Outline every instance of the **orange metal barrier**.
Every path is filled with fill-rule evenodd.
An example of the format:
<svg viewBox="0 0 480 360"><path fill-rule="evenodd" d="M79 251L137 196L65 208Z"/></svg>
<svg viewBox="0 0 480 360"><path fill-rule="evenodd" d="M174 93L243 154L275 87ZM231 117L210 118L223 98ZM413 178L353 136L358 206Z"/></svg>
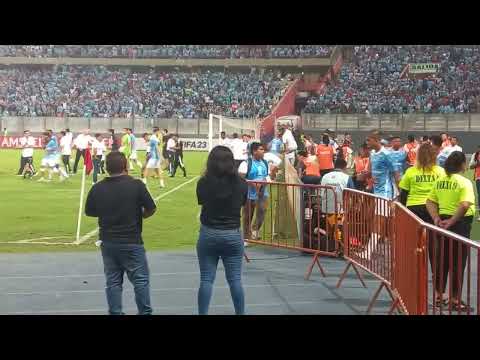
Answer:
<svg viewBox="0 0 480 360"><path fill-rule="evenodd" d="M370 194L348 189L343 192L343 200L345 213L344 236L344 248L347 265L338 282L339 288L349 269L353 267L361 283L366 287L359 269L366 271L382 282L369 303L367 313L369 313L381 290L385 287L393 301L389 314L397 310L410 315L445 314L480 314L480 279L478 275L480 268L480 244L459 235L424 222L400 203L387 200Z"/></svg>
<svg viewBox="0 0 480 360"><path fill-rule="evenodd" d="M394 239L393 244L394 256L392 285L396 298L390 310L390 314L396 309L402 310L406 314L417 314L421 313L422 303L421 299L423 295L418 291L422 290L421 282L426 276L425 269L425 265L422 259L422 249L425 239L425 235L424 222L400 203L394 203L395 209L395 218L393 222L393 235Z"/></svg>
<svg viewBox="0 0 480 360"><path fill-rule="evenodd" d="M421 280L419 291L421 306L417 314L465 314L469 315L473 314L480 315L480 280L479 276L480 264L480 244L454 233L429 224L424 224L426 234L422 246L422 265L425 270L419 273ZM435 301L443 293L445 301ZM455 306L462 301L463 306Z"/></svg>
<svg viewBox="0 0 480 360"><path fill-rule="evenodd" d="M319 260L320 255L331 256L337 256L341 250L341 243L337 241L339 232L338 215L341 211L341 205L337 201L337 195L333 187L327 186L256 181L248 181L249 187L249 192L257 197L255 201L248 200L243 210L242 217L243 234L245 241L249 243L280 248L290 249L312 254L313 258L304 277L309 278L315 264L319 267L321 273L325 277L325 272Z"/></svg>
<svg viewBox="0 0 480 360"><path fill-rule="evenodd" d="M351 266L352 267L363 286L366 287L364 280L358 269L361 268L375 277L381 282L368 306L367 313L369 313L382 289L385 288L394 302L397 298L392 291L392 282L393 244L394 238L392 228L395 208L390 200L371 194L346 188L343 193L343 204L345 212L344 229L344 257L347 261L347 265L337 284L338 289Z"/></svg>

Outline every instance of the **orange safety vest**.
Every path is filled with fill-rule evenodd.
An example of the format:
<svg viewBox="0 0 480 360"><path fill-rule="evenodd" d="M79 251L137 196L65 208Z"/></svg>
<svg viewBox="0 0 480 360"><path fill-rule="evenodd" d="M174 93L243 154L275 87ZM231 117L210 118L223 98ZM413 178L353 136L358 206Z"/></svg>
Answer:
<svg viewBox="0 0 480 360"><path fill-rule="evenodd" d="M358 156L354 158L355 172L357 175L363 171L368 171L369 165L370 160L369 157L363 158L359 156ZM366 185L366 189L371 189L373 186L373 180L370 176L366 180L367 187Z"/></svg>
<svg viewBox="0 0 480 360"><path fill-rule="evenodd" d="M417 150L418 148L416 143L407 143L405 146L405 150L407 154L407 158L408 164L412 166L414 165L416 160Z"/></svg>
<svg viewBox="0 0 480 360"><path fill-rule="evenodd" d="M363 171L369 170L368 169L369 163L369 159L368 157L364 158L358 156L354 158L355 167L355 171L356 173L360 173Z"/></svg>
<svg viewBox="0 0 480 360"><path fill-rule="evenodd" d="M316 157L312 156L307 157L303 162L305 166L305 175L310 176L320 176L320 172L318 164Z"/></svg>

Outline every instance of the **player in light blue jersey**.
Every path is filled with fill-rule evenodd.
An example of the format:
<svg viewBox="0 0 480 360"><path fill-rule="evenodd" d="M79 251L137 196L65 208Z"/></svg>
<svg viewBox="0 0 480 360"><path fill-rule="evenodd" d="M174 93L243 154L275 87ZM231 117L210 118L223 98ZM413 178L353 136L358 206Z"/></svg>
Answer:
<svg viewBox="0 0 480 360"><path fill-rule="evenodd" d="M152 136L147 136L148 142L147 144L149 156L144 172L143 181L146 185L148 176L156 175L160 181L160 187L165 187L163 172L160 166L161 164L161 150L159 149L160 139L159 141L160 132L158 127L154 127Z"/></svg>
<svg viewBox="0 0 480 360"><path fill-rule="evenodd" d="M380 136L378 132L374 130L367 138L367 144L370 150L371 148L370 157L370 172L374 181L373 190L373 194L389 199L393 199L394 195L392 180L393 177L399 181L400 175L394 168L394 166L390 158L389 153L380 143Z"/></svg>
<svg viewBox="0 0 480 360"><path fill-rule="evenodd" d="M52 180L52 175L55 171L55 173L59 173L60 181L64 181L68 176L62 167L60 169L59 162L59 156L60 158L58 141L56 137L50 129L44 133L45 147L45 154L41 162L40 172L41 178L37 181L41 182L46 181L48 182ZM48 172L48 179L44 179L45 172Z"/></svg>
<svg viewBox="0 0 480 360"><path fill-rule="evenodd" d="M283 149L283 146L282 137L280 133L277 133L276 137L271 141L269 148L269 152L274 154L278 156L282 153Z"/></svg>
<svg viewBox="0 0 480 360"><path fill-rule="evenodd" d="M391 148L388 153L388 156L393 166L393 171L391 181L393 185L394 193L394 198L400 194L399 187L399 182L405 171L407 166L407 154L403 148L400 137L396 136L392 136L390 139ZM395 173L399 174L395 177Z"/></svg>

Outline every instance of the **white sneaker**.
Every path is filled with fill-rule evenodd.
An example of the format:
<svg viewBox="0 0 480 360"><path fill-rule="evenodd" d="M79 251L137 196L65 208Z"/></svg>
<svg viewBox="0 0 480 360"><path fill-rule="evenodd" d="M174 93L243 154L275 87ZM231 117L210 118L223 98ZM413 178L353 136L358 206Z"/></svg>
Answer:
<svg viewBox="0 0 480 360"><path fill-rule="evenodd" d="M248 247L249 245L249 243L245 241L244 242L244 247Z"/></svg>

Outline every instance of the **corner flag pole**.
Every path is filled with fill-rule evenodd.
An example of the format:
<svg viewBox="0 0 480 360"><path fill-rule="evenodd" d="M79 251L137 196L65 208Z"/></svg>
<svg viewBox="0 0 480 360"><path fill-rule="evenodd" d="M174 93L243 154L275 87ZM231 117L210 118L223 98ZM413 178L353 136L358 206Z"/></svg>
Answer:
<svg viewBox="0 0 480 360"><path fill-rule="evenodd" d="M82 177L81 186L80 199L78 215L77 228L76 235L76 239L75 244L76 242L77 246L80 240L80 233L83 205L84 193L85 189L86 173L86 165L83 166Z"/></svg>

